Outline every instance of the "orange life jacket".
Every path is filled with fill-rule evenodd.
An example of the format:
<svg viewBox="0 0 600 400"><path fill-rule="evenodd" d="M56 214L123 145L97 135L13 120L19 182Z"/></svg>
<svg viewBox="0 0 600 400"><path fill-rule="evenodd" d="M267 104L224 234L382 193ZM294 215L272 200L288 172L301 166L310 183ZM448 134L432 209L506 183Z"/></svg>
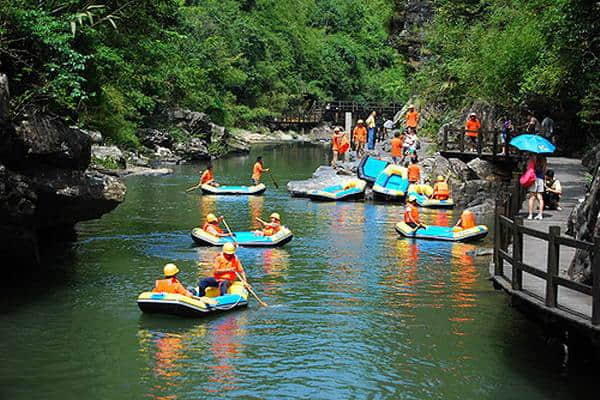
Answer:
<svg viewBox="0 0 600 400"><path fill-rule="evenodd" d="M353 132L354 136L354 141L357 143L366 143L367 131L365 127L361 125L357 126L356 126Z"/></svg>
<svg viewBox="0 0 600 400"><path fill-rule="evenodd" d="M463 229L467 229L472 228L476 226L476 218L472 211L464 211L461 216L461 220L460 227Z"/></svg>
<svg viewBox="0 0 600 400"><path fill-rule="evenodd" d="M408 168L408 181L412 183L414 182L418 182L420 178L420 168L419 166L415 164L411 164Z"/></svg>
<svg viewBox="0 0 600 400"><path fill-rule="evenodd" d="M408 224L409 223L415 222L416 223L420 223L419 214L417 207L415 207L409 204L406 207L404 215L404 222Z"/></svg>
<svg viewBox="0 0 600 400"><path fill-rule="evenodd" d="M213 173L209 170L205 170L202 175L201 178L201 184L204 184L213 180L214 180L214 178Z"/></svg>
<svg viewBox="0 0 600 400"><path fill-rule="evenodd" d="M218 234L222 234L223 232L224 231L215 224L210 223L206 222L203 226L202 230L203 229L206 232L211 234L215 236L218 236Z"/></svg>
<svg viewBox="0 0 600 400"><path fill-rule="evenodd" d="M232 282L236 280L236 276L235 272L242 273L243 271L241 263L235 255L229 261L221 252L215 259L213 271L213 275L215 279L220 280L228 280Z"/></svg>
<svg viewBox="0 0 600 400"><path fill-rule="evenodd" d="M263 232L264 236L271 236L275 234L281 230L281 225L277 224L279 225L272 226L268 225L263 229Z"/></svg>
<svg viewBox="0 0 600 400"><path fill-rule="evenodd" d="M418 124L419 113L416 111L412 111L414 112L408 112L406 115L406 126L408 127L412 127L416 128Z"/></svg>
<svg viewBox="0 0 600 400"><path fill-rule="evenodd" d="M445 182L437 182L434 184L433 193L433 197L436 199L441 200L445 200L449 198L449 187L448 183L444 181Z"/></svg>
<svg viewBox="0 0 600 400"><path fill-rule="evenodd" d="M472 137L477 137L479 133L479 129L481 128L481 124L479 120L475 119L476 120L472 120L469 118L466 122L465 127L466 131L466 135Z"/></svg>
<svg viewBox="0 0 600 400"><path fill-rule="evenodd" d="M257 181L260 180L262 173L265 170L260 162L256 162L253 167L253 170L252 179L257 180Z"/></svg>
<svg viewBox="0 0 600 400"><path fill-rule="evenodd" d="M403 140L399 137L394 137L391 141L391 154L392 156L397 157L402 156L402 154Z"/></svg>
<svg viewBox="0 0 600 400"><path fill-rule="evenodd" d="M174 277L169 277L171 278L167 278L155 281L155 286L151 292L161 292L166 293L181 294L190 297L193 295L186 290L184 286Z"/></svg>

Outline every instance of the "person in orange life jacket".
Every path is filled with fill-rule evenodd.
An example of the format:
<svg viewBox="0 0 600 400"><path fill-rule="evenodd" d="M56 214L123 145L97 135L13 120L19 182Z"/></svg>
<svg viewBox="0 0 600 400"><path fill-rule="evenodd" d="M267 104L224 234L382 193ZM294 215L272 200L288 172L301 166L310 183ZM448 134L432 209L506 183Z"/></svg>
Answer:
<svg viewBox="0 0 600 400"><path fill-rule="evenodd" d="M471 151L475 151L477 146L477 142L481 127L481 123L477 117L476 113L470 113L468 118L465 124L465 134L470 141Z"/></svg>
<svg viewBox="0 0 600 400"><path fill-rule="evenodd" d="M442 176L438 176L435 184L434 184L432 196L433 199L442 200L447 200L449 197L449 186L444 177Z"/></svg>
<svg viewBox="0 0 600 400"><path fill-rule="evenodd" d="M466 210L464 211L463 211L460 217L455 225L455 228L459 228L461 230L468 229L472 228L476 226L476 218L473 212Z"/></svg>
<svg viewBox="0 0 600 400"><path fill-rule="evenodd" d="M213 269L213 276L201 279L198 284L198 294L200 297L204 296L207 287L219 287L221 296L227 294L228 288L236 279L236 272L241 276L244 281L246 280L245 272L240 261L235 254L236 248L233 243L226 243L223 247L222 251L215 259Z"/></svg>
<svg viewBox="0 0 600 400"><path fill-rule="evenodd" d="M155 286L152 290L152 292L160 292L165 293L180 294L189 297L194 297L192 293L187 290L179 281L176 276L179 272L178 268L174 263L169 263L164 266L163 271L164 275L164 279L158 280L155 281Z"/></svg>
<svg viewBox="0 0 600 400"><path fill-rule="evenodd" d="M262 160L262 156L258 156L256 162L253 167L253 171L251 179L254 184L254 185L258 185L260 182L261 177L263 172L269 172L269 168L264 168L264 166Z"/></svg>
<svg viewBox="0 0 600 400"><path fill-rule="evenodd" d="M219 237L223 237L232 236L228 233L224 233L223 229L219 227L219 223L223 220L223 215L217 218L214 214L210 213L206 215L206 223L203 225L202 229L206 232L215 236Z"/></svg>
<svg viewBox="0 0 600 400"><path fill-rule="evenodd" d="M405 208L404 217L404 222L409 226L414 229L420 226L424 226L420 222L419 214L416 196L410 195L407 200Z"/></svg>
<svg viewBox="0 0 600 400"><path fill-rule="evenodd" d="M281 222L279 213L274 212L270 216L270 222L267 222L259 218L255 218L263 225L263 230L254 231L257 236L271 236L275 234L280 231L281 227Z"/></svg>
<svg viewBox="0 0 600 400"><path fill-rule="evenodd" d="M202 185L206 184L212 186L217 187L221 186L214 180L213 169L213 168L212 164L208 164L206 168L201 175L199 185Z"/></svg>
<svg viewBox="0 0 600 400"><path fill-rule="evenodd" d="M411 162L409 166L407 166L407 171L408 179L409 183L416 184L420 183L420 168L417 164L417 158L415 157L411 159Z"/></svg>

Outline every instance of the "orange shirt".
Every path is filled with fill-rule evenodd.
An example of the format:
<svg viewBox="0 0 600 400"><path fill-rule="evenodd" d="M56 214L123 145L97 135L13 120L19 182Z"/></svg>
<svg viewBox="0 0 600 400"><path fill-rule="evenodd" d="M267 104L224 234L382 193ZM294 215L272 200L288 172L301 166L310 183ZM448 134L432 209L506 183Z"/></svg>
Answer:
<svg viewBox="0 0 600 400"><path fill-rule="evenodd" d="M281 225L279 224L274 224L272 223L264 227L263 232L264 236L271 236L277 233L281 230Z"/></svg>
<svg viewBox="0 0 600 400"><path fill-rule="evenodd" d="M449 186L447 182L437 182L434 184L433 191L433 197L434 199L443 200L447 200L449 197Z"/></svg>
<svg viewBox="0 0 600 400"><path fill-rule="evenodd" d="M218 236L223 233L223 230L216 225L218 224L207 223L209 222L205 223L202 229L208 233L209 233L215 236Z"/></svg>
<svg viewBox="0 0 600 400"><path fill-rule="evenodd" d="M261 163L260 162L256 162L253 167L253 170L252 179L259 181L264 170L264 169Z"/></svg>
<svg viewBox="0 0 600 400"><path fill-rule="evenodd" d="M367 130L364 126L360 125L356 126L353 132L355 142L360 143L366 143L367 134Z"/></svg>
<svg viewBox="0 0 600 400"><path fill-rule="evenodd" d="M155 281L155 286L151 292L158 292L178 294L184 295L192 298L192 294L187 290L185 288L175 277L172 277L164 279Z"/></svg>
<svg viewBox="0 0 600 400"><path fill-rule="evenodd" d="M234 281L236 280L236 276L235 272L242 273L243 271L241 263L235 255L229 260L221 253L216 256L214 264L213 273L214 278L218 280L225 280Z"/></svg>
<svg viewBox="0 0 600 400"><path fill-rule="evenodd" d="M391 155L397 157L402 155L403 142L404 142L402 138L398 137L394 137L391 141Z"/></svg>
<svg viewBox="0 0 600 400"><path fill-rule="evenodd" d="M480 127L481 129L481 124L479 120L473 120L469 118L466 122L465 125L466 135L472 137L477 137L479 133Z"/></svg>
<svg viewBox="0 0 600 400"><path fill-rule="evenodd" d="M404 215L404 220L406 224L414 222L418 224L420 221L419 215L418 208L410 204L409 203L406 207Z"/></svg>
<svg viewBox="0 0 600 400"><path fill-rule="evenodd" d="M204 184L213 180L214 180L214 178L213 174L209 169L205 170L201 176L201 184Z"/></svg>
<svg viewBox="0 0 600 400"><path fill-rule="evenodd" d="M412 111L414 112L409 112L407 113L405 118L407 127L412 127L416 128L418 124L419 118L420 117L418 112L416 111Z"/></svg>
<svg viewBox="0 0 600 400"><path fill-rule="evenodd" d="M476 226L476 219L474 213L470 211L464 211L460 217L460 221L461 221L459 226L464 229L467 229L472 228Z"/></svg>
<svg viewBox="0 0 600 400"><path fill-rule="evenodd" d="M408 181L412 183L417 182L420 180L420 167L416 164L410 164L408 167Z"/></svg>

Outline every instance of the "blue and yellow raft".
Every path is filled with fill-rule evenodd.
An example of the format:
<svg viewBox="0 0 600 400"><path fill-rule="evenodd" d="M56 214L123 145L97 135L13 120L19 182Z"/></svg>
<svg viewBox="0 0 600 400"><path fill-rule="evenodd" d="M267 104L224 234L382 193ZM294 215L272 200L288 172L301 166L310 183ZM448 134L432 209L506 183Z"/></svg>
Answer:
<svg viewBox="0 0 600 400"><path fill-rule="evenodd" d="M450 208L454 207L454 202L451 198L444 200L440 200L428 198L433 194L433 189L430 185L422 184L421 185L411 184L408 189L408 195L414 195L417 200L417 204L422 207L437 208Z"/></svg>
<svg viewBox="0 0 600 400"><path fill-rule="evenodd" d="M235 241L230 237L217 237L207 232L200 228L194 228L191 233L191 237L197 244L204 245L221 246L228 242L237 243L242 246L253 247L274 247L281 246L292 240L293 235L290 229L284 226L282 226L280 230L275 234L271 236L261 236L252 231L237 232L233 232L235 236Z"/></svg>
<svg viewBox="0 0 600 400"><path fill-rule="evenodd" d="M407 169L398 165L390 164L378 176L373 187L373 192L375 197L387 200L401 200L406 196L409 185L407 174Z"/></svg>
<svg viewBox="0 0 600 400"><path fill-rule="evenodd" d="M474 240L482 238L486 236L488 232L487 226L483 225L478 225L472 228L464 229L450 227L429 225L425 228L412 228L404 222L396 223L395 229L402 236L413 238L446 241L458 241L462 242Z"/></svg>
<svg viewBox="0 0 600 400"><path fill-rule="evenodd" d="M360 162L357 168L357 174L360 179L372 184L376 181L377 178L381 173L390 163L386 161L369 156L365 156Z"/></svg>
<svg viewBox="0 0 600 400"><path fill-rule="evenodd" d="M330 186L320 190L310 190L307 194L311 200L320 201L356 200L363 198L366 186L366 181L359 179L355 179L342 185L342 184Z"/></svg>
<svg viewBox="0 0 600 400"><path fill-rule="evenodd" d="M178 294L149 292L144 292L139 295L137 301L138 306L142 312L147 313L172 315L186 317L201 317L221 312L229 311L248 306L248 293L241 282L235 281L230 287L226 295L220 296L218 288L207 288L205 297L193 298Z"/></svg>
<svg viewBox="0 0 600 400"><path fill-rule="evenodd" d="M205 184L200 187L204 194L223 195L259 195L265 192L266 186L262 183L252 186L236 186L230 185L228 186L224 185L217 187L210 185Z"/></svg>

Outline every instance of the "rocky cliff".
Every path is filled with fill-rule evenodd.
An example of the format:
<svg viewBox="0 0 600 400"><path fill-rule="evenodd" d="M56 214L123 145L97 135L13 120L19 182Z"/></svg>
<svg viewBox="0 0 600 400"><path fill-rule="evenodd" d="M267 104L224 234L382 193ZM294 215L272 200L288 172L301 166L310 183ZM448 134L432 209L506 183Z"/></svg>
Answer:
<svg viewBox="0 0 600 400"><path fill-rule="evenodd" d="M44 243L44 232L68 231L76 222L97 218L115 208L125 199L126 186L117 178L89 169L91 154L91 139L84 131L67 125L61 118L32 112L16 121L12 120L9 113L8 78L0 73L0 221L0 251L3 260L13 259L23 267L42 263L40 251Z"/></svg>

